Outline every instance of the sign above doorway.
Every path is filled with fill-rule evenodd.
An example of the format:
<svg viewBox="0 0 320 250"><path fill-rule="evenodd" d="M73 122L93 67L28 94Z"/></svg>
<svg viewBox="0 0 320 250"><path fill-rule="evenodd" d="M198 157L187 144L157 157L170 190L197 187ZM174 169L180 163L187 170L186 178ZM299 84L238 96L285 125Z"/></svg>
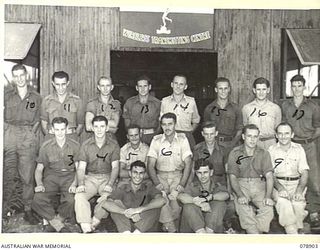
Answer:
<svg viewBox="0 0 320 250"><path fill-rule="evenodd" d="M183 48L206 49L213 50L213 14L185 13L177 13L171 12L168 8L161 12L134 12L120 11L120 47L129 47L168 48Z"/></svg>

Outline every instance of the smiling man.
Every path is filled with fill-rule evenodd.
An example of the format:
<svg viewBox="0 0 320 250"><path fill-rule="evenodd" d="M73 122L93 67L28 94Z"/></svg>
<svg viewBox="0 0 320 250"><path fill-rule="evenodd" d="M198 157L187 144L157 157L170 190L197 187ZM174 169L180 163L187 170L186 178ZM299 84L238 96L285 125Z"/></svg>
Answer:
<svg viewBox="0 0 320 250"><path fill-rule="evenodd" d="M119 121L121 114L121 106L120 102L112 97L111 92L113 90L114 86L110 77L103 76L99 78L97 87L99 94L94 98L89 101L86 108L85 122L87 131L92 131L92 119L96 116L100 115L105 116L108 120L108 125L109 129L108 132L110 132L113 138L116 139L115 134L117 132Z"/></svg>
<svg viewBox="0 0 320 250"><path fill-rule="evenodd" d="M167 202L162 208L159 221L163 224L163 231L176 232L178 220L180 216L180 208L176 199L179 193L183 191L189 177L191 171L192 159L191 160L192 154L188 141L185 134L175 132L176 116L174 113L165 113L160 120L164 134L156 135L152 140L148 154L148 171L150 177L157 189L161 191L166 198Z"/></svg>
<svg viewBox="0 0 320 250"><path fill-rule="evenodd" d="M177 118L176 124L176 128L177 132L185 133L187 137L190 144L191 150L195 145L195 140L192 133L194 132L198 125L200 121L200 117L198 111L195 100L194 98L186 95L184 93L188 86L187 84L187 80L186 76L182 75L175 75L171 83L171 87L173 91L172 95L163 98L161 102L161 106L160 117L164 114L170 112L175 114Z"/></svg>
<svg viewBox="0 0 320 250"><path fill-rule="evenodd" d="M231 150L237 143L241 137L241 130L243 126L242 114L238 104L231 102L229 98L231 92L231 88L229 79L222 77L218 77L215 82L215 91L217 94L217 99L215 100L206 107L204 111L204 122L214 122L216 125L216 129L218 133L216 140L218 144L223 146L230 152Z"/></svg>
<svg viewBox="0 0 320 250"><path fill-rule="evenodd" d="M69 84L70 86L69 76L66 72L62 71L57 71L52 76L52 85L54 89L54 93L47 96L44 99L41 106L41 116L40 114L42 129L47 138L45 139L53 138L53 130L51 126L53 118L58 117L65 117L68 121L67 136L68 136L75 140L79 141L79 137L82 131L84 123L84 116L83 103L79 96L72 93L68 90Z"/></svg>
<svg viewBox="0 0 320 250"><path fill-rule="evenodd" d="M35 182L36 180L35 194L32 205L33 209L42 217L48 221L55 231L59 232L68 231L64 223L65 219L74 219L74 194L76 190L76 177L75 172L78 165L77 156L81 145L76 141L70 138L66 138L66 134L68 122L66 118L61 117L57 117L52 120L52 127L55 138L53 138L44 142L40 149L35 172ZM58 194L60 194L59 206L57 216L53 205L54 201Z"/></svg>
<svg viewBox="0 0 320 250"><path fill-rule="evenodd" d="M120 186L115 189L104 203L103 207L111 213L111 216L117 227L118 232L124 233L129 232L157 232L160 213L160 209L166 202L161 193L150 181L144 181L146 173L146 166L144 162L140 161L134 161L130 166L129 174L130 178L130 182Z"/></svg>
<svg viewBox="0 0 320 250"><path fill-rule="evenodd" d="M34 171L36 164L36 159L39 147L39 134L40 116L41 96L28 85L28 74L25 66L21 64L15 64L12 69L13 88L7 91L4 96L4 133L3 162L3 177L6 183L15 182L14 179L17 175L22 183L22 198L25 214L23 218L31 224L36 224L38 222L32 214L31 205L34 193ZM10 199L16 196L16 191L12 187L7 189L3 193L3 205L2 210L3 214L7 214L12 209Z"/></svg>
<svg viewBox="0 0 320 250"><path fill-rule="evenodd" d="M181 223L180 232L185 233L191 232L202 233L221 233L224 231L223 220L226 210L226 204L225 202L229 197L226 186L213 180L214 169L212 163L207 160L200 159L195 162L194 168L196 176L193 181L185 188L184 192L178 194L178 199L184 204L181 219Z"/></svg>
<svg viewBox="0 0 320 250"><path fill-rule="evenodd" d="M319 156L317 153L317 146L315 141L320 135L320 106L312 100L304 97L305 83L304 77L300 75L296 75L291 78L291 88L293 95L293 99L285 100L282 105L283 120L289 123L293 128L294 136L292 139L293 142L301 144L305 151L309 167L310 167L308 179L306 199L307 199L307 210L309 211L311 228L318 230L320 229L320 171Z"/></svg>
<svg viewBox="0 0 320 250"><path fill-rule="evenodd" d="M149 146L153 137L159 130L160 102L157 98L151 95L150 92L152 86L150 82L151 80L146 76L142 76L137 79L136 88L139 94L128 99L124 105L123 110L123 116L125 123L125 127L128 129L129 126L134 124L139 126L141 135L141 141L147 143Z"/></svg>
<svg viewBox="0 0 320 250"><path fill-rule="evenodd" d="M146 163L147 161L147 155L149 148L149 146L141 141L140 138L141 138L140 129L137 125L131 124L127 129L127 139L130 141L124 145L120 150L120 160L119 185L123 183L129 183L130 175L129 177L129 172L131 163L136 161L139 160ZM148 175L146 173L145 177L146 179Z"/></svg>
<svg viewBox="0 0 320 250"><path fill-rule="evenodd" d="M92 121L92 129L94 133L94 137L90 138L81 145L79 156L79 166L77 170L77 178L78 184L75 197L75 209L77 222L80 224L83 233L88 233L93 231L100 221L100 218L106 216L105 211L101 208L101 204L110 194L112 192L114 183L118 176L119 168L120 149L117 143L109 138L106 134L108 130L108 120L103 116L95 116ZM93 218L91 220L91 209L89 199L98 194L101 196L98 200L98 204L96 205Z"/></svg>
<svg viewBox="0 0 320 250"><path fill-rule="evenodd" d="M260 132L258 146L267 150L269 146L276 143L275 134L275 129L277 125L281 122L281 111L280 107L276 104L270 101L267 96L270 92L270 83L267 79L260 77L255 80L253 84L253 92L255 95L255 100L243 106L242 112L244 125L251 124L255 124L259 128Z"/></svg>
<svg viewBox="0 0 320 250"><path fill-rule="evenodd" d="M228 171L231 186L235 197L234 201L237 213L238 213L241 226L249 234L257 234L269 231L270 223L273 217L273 207L274 203L271 197L273 189L273 179L271 159L268 151L267 151L256 146L259 139L259 130L257 126L253 124L249 124L243 128L242 137L245 143L235 148L230 152L228 160Z"/></svg>
<svg viewBox="0 0 320 250"><path fill-rule="evenodd" d="M279 217L279 223L284 227L287 234L297 234L298 230L303 233L303 221L307 214L307 211L305 211L306 203L305 197L309 166L308 166L305 152L303 148L300 144L291 141L294 135L291 125L288 123L283 122L278 125L276 129L276 136L278 139L278 144L270 146L269 151L270 153L274 171L274 185L275 189L273 193L274 199L276 202L276 207Z"/></svg>

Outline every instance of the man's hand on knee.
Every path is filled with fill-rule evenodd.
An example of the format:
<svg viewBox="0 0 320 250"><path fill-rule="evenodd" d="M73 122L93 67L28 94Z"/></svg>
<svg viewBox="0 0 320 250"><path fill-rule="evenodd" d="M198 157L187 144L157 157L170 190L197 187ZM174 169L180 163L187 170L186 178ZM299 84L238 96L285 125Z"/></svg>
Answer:
<svg viewBox="0 0 320 250"><path fill-rule="evenodd" d="M239 204L243 205L247 205L249 202L249 200L244 196L240 196L242 197L239 197L237 201L238 201Z"/></svg>
<svg viewBox="0 0 320 250"><path fill-rule="evenodd" d="M43 185L39 185L37 186L36 186L34 190L35 190L35 193L44 192L45 192L45 187Z"/></svg>
<svg viewBox="0 0 320 250"><path fill-rule="evenodd" d="M76 189L76 193L81 193L86 191L86 189L85 185L79 185Z"/></svg>

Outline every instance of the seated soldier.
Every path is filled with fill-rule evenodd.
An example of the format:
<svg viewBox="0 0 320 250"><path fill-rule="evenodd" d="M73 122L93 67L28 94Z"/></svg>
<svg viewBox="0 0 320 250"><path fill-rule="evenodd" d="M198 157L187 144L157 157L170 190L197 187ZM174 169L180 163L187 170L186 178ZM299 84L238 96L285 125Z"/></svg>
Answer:
<svg viewBox="0 0 320 250"><path fill-rule="evenodd" d="M52 121L52 128L55 138L49 139L41 146L35 172L35 177L36 185L34 198L32 204L32 208L41 216L48 221L55 231L59 232L68 230L63 223L66 218L74 218L74 194L76 190L76 184L75 171L78 164L77 157L80 147L78 142L70 138L66 137L68 122L67 118L59 117L55 117ZM53 201L57 196L57 194L60 194L60 202L57 216L53 205ZM49 230L50 226L46 228Z"/></svg>
<svg viewBox="0 0 320 250"><path fill-rule="evenodd" d="M119 168L120 149L117 142L112 139L106 134L108 130L108 121L106 117L102 116L95 116L92 120L92 129L94 133L94 136L85 141L81 146L79 154L79 166L77 169L77 178L78 184L75 197L75 212L77 221L80 225L83 233L93 232L100 222L101 218L104 218L108 216L105 210L101 208L101 202L103 202L112 191L114 183L118 176ZM100 196L94 209L94 214L92 219L91 217L91 209L89 200L98 194Z"/></svg>
<svg viewBox="0 0 320 250"><path fill-rule="evenodd" d="M271 197L273 189L273 170L270 156L268 151L258 147L257 143L259 139L259 130L257 126L253 124L249 124L243 128L242 137L245 143L235 148L230 152L228 159L228 169L227 171L230 177L230 183L235 196L234 201L237 213L238 213L241 226L249 234L257 234L269 231L270 223L273 218L273 207L274 203Z"/></svg>
<svg viewBox="0 0 320 250"><path fill-rule="evenodd" d="M274 145L270 146L268 150L270 154L274 170L274 187L273 196L276 202L275 206L279 217L279 223L284 227L287 234L296 234L300 231L303 232L303 221L307 215L305 195L309 168L306 157L305 151L301 145L291 141L294 135L292 127L289 123L283 122L278 125L276 129L276 136L278 139L278 143Z"/></svg>
<svg viewBox="0 0 320 250"><path fill-rule="evenodd" d="M141 141L140 130L139 126L134 124L129 126L127 129L127 139L130 141L124 145L120 150L120 162L119 183L118 185L120 185L123 183L129 183L130 181L129 170L130 172L130 166L132 162L139 160L146 163L147 159L147 155L149 148L149 146ZM147 173L144 178L148 178Z"/></svg>
<svg viewBox="0 0 320 250"><path fill-rule="evenodd" d="M116 224L118 232L153 232L157 231L160 212L161 208L166 202L161 193L152 183L151 181L143 181L146 173L146 166L144 162L136 161L130 165L129 177L130 175L130 183L119 186L115 189L104 203L102 207L111 213L111 217Z"/></svg>
<svg viewBox="0 0 320 250"><path fill-rule="evenodd" d="M177 198L179 200L184 204L182 214L180 232L213 233L221 233L224 231L223 220L226 210L226 204L225 202L229 197L226 186L214 181L213 176L214 172L212 163L204 159L200 159L196 161L194 166L195 176L192 182L188 184L183 193L180 193Z"/></svg>

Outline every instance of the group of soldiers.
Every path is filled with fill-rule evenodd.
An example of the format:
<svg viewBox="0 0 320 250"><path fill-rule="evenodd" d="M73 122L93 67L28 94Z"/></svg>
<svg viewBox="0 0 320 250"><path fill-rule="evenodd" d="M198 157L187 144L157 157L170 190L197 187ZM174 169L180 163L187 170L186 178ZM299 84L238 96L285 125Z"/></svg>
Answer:
<svg viewBox="0 0 320 250"><path fill-rule="evenodd" d="M111 217L119 232L171 232L226 233L226 221L239 220L242 229L249 234L268 233L275 209L279 223L288 234L303 233L304 222L308 222L313 229L319 227L320 197L320 171L315 141L320 135L320 107L311 100L304 97L305 79L299 74L291 79L293 98L284 101L281 107L269 100L270 84L266 78L257 78L253 84L254 100L240 109L239 105L230 101L231 84L227 78L218 77L213 85L218 98L205 108L201 129L204 140L196 145L193 133L201 121L194 97L186 96L187 78L183 75L175 75L171 83L173 94L160 100L150 94L151 87L150 80L145 75L136 80L137 95L126 100L122 110L120 102L112 97L111 92L114 87L111 78L102 76L97 83L98 95L85 105L79 97L69 91L69 75L64 71L55 72L52 76L53 93L43 98L27 84L27 69L21 63L12 67L13 87L5 92L4 101L4 178L11 178L5 174L17 170L23 186L24 219L32 224L39 223L34 216L34 211L48 223L47 231L69 232L65 222L75 218L83 233L94 232L104 218ZM128 142L120 148L116 134L121 116L124 120ZM84 129L91 132L90 137L80 144L80 135ZM44 133L44 142L39 146L39 131ZM10 199L4 192L4 203ZM58 205L52 201L59 197Z"/></svg>

